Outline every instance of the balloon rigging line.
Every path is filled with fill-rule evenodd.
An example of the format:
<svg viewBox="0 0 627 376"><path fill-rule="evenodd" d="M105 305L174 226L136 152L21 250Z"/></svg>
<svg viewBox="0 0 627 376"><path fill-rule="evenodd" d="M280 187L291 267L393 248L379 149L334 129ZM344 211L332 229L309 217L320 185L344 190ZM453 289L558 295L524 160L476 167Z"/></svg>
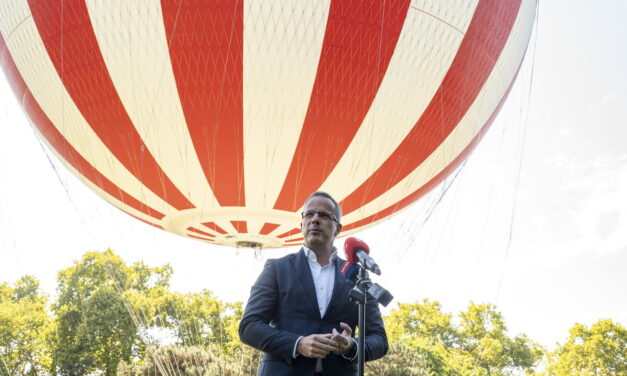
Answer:
<svg viewBox="0 0 627 376"><path fill-rule="evenodd" d="M35 125L29 120L30 126L31 124L31 129L36 139L51 167L61 186L73 208L80 220L81 226L86 230L84 231L89 232L89 228L75 201L70 193L69 187L67 183L61 175L58 168L55 165L55 163L51 155L52 152L47 149L42 142L42 137L37 136L37 131ZM26 119L30 119L27 116Z"/></svg>
<svg viewBox="0 0 627 376"><path fill-rule="evenodd" d="M491 180L490 189L488 196L488 201L483 223L476 260L477 267L479 265L485 244L486 231L488 227L488 222L493 202L497 176L494 168ZM495 163L504 159L502 154L507 128L508 130L506 119L503 123L498 147L496 157L492 160ZM473 291L476 279L473 277L471 285L471 295Z"/></svg>
<svg viewBox="0 0 627 376"><path fill-rule="evenodd" d="M443 226L442 227L442 233L439 238L438 245L433 252L436 257L442 252L443 246L444 233L449 226L450 221L453 214L455 212L459 209L458 205L460 198L461 185L463 184L463 174L458 182L455 190L453 194L452 203L449 211L447 215ZM450 256L451 244L451 236L448 237L449 242L445 256L445 261ZM438 248L441 252L437 252Z"/></svg>
<svg viewBox="0 0 627 376"><path fill-rule="evenodd" d="M461 171L462 171L468 160L468 158L466 158L451 177L445 179L442 185L440 193L431 204L432 205L428 208L424 218L417 227L412 229L414 233L414 239L412 242L415 240L415 236L421 231L425 225L431 218L431 217L439 206L441 202L445 195L456 180ZM409 249L409 246L401 253L400 258L405 257Z"/></svg>
<svg viewBox="0 0 627 376"><path fill-rule="evenodd" d="M529 115L529 108L531 105L531 99L533 88L533 80L536 60L535 55L537 51L537 47L539 10L536 6L536 14L534 18L534 29L535 29L533 45L533 53L531 63L531 69L529 83L529 88L527 94L527 107L525 112L524 107L524 102L521 106L521 114L524 118L522 121L522 137L519 148L518 168L516 170L515 183L513 198L512 209L510 219L509 231L503 264L497 290L496 298L496 302L498 302L500 295L504 278L505 268L507 264L511 249L518 198L518 194L524 153L526 144L526 134L528 129Z"/></svg>

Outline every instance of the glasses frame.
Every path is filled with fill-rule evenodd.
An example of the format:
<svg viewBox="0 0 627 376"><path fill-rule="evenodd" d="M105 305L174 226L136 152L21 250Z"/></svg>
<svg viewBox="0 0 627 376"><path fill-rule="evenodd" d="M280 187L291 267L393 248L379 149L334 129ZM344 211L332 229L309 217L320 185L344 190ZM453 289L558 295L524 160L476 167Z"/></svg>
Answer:
<svg viewBox="0 0 627 376"><path fill-rule="evenodd" d="M306 211L301 212L301 218L304 219L309 219L305 216L310 213L312 214L311 218L312 220L317 213L319 218L328 219L326 218L331 219L337 223L339 224L339 220L337 218L334 213L330 213L325 211L308 210ZM323 213L323 215L320 214Z"/></svg>

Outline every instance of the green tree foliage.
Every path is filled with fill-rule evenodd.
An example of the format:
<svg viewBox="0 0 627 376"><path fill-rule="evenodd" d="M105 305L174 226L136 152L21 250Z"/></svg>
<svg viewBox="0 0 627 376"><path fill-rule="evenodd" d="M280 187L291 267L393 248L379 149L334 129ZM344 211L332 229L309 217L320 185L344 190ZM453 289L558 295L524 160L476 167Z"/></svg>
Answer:
<svg viewBox="0 0 627 376"><path fill-rule="evenodd" d="M128 266L110 250L103 252L90 252L72 266L60 272L58 276L58 288L59 296L53 310L57 318L57 326L54 332L53 369L61 375L75 376L88 374L100 370L107 376L116 374L118 363L123 360L128 361L133 356L142 356L147 340L140 335L140 331L147 329L154 322L155 297L167 289L172 271L170 267L150 268L140 263Z"/></svg>
<svg viewBox="0 0 627 376"><path fill-rule="evenodd" d="M227 303L218 299L208 290L185 294L169 291L172 269L168 266L150 267L142 263L127 264L110 250L102 252L90 252L58 274L58 299L50 305L33 277L25 276L13 284L0 283L0 376L17 375L75 375L166 376L252 375L256 373L261 353L239 342L237 330L242 313L242 303ZM491 304L472 304L456 317L444 311L438 302L425 300L414 304L401 303L384 318L391 348L385 358L367 364L366 374L370 376L501 376L533 374L544 353L540 347L523 335L509 337L503 316ZM577 324L571 330L569 339L548 355L543 376L626 375L627 331L612 320L602 320L589 327Z"/></svg>
<svg viewBox="0 0 627 376"><path fill-rule="evenodd" d="M600 320L589 327L581 324L576 324L571 328L568 340L562 345L558 345L557 349L549 354L546 375L553 376L627 376L627 329L611 320Z"/></svg>
<svg viewBox="0 0 627 376"><path fill-rule="evenodd" d="M387 356L379 360L367 363L365 369L365 374L368 376L427 376L438 375L429 370L432 369L428 363L428 356L423 352L419 351L415 348L401 341L393 341L390 345Z"/></svg>
<svg viewBox="0 0 627 376"><path fill-rule="evenodd" d="M5 283L0 285L0 375L43 375L50 366L51 359L47 342L52 323L46 308L47 299L39 289L39 282L31 276L23 276L12 286Z"/></svg>
<svg viewBox="0 0 627 376"><path fill-rule="evenodd" d="M159 315L160 325L172 329L179 345L189 346L193 345L207 348L212 345L219 345L222 351L230 352L240 345L237 329L239 321L243 313L241 303L225 303L218 299L209 290L202 290L201 292L184 294L170 293L164 297Z"/></svg>
<svg viewBox="0 0 627 376"><path fill-rule="evenodd" d="M228 354L224 353L219 345L212 344L208 346L178 346L150 347L144 360L134 364L120 363L118 376L167 376L171 375L184 376L212 376L217 375L228 376L251 375L256 374L260 353L247 346L238 347Z"/></svg>
<svg viewBox="0 0 627 376"><path fill-rule="evenodd" d="M459 343L461 350L469 354L475 364L485 371L485 375L507 375L514 374L519 371L532 371L534 366L539 362L542 356L542 349L531 341L525 336L519 336L511 338L506 335L507 330L502 315L496 311L493 305L483 305L471 304L465 312L460 313L461 320L458 331L459 335Z"/></svg>
<svg viewBox="0 0 627 376"><path fill-rule="evenodd" d="M459 324L454 324L452 315L443 312L439 303L426 300L421 303L409 304L400 303L385 319L391 348L390 353L376 365L379 374L399 375L404 374L420 375L424 374L460 376L515 375L523 372L532 373L535 365L542 359L542 349L524 336L508 337L506 327L501 314L496 311L494 306L471 304L466 311L459 313ZM390 369L400 364L406 365L413 364L414 370L395 371ZM398 358L399 363L392 365L388 360L392 357Z"/></svg>

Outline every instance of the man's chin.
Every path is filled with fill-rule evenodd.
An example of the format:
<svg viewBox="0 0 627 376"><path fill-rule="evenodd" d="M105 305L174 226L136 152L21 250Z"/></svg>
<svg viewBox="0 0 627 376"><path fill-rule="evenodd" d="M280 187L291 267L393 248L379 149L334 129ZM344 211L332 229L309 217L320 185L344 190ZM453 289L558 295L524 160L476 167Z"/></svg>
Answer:
<svg viewBox="0 0 627 376"><path fill-rule="evenodd" d="M308 235L305 239L305 245L306 245L311 249L315 249L319 247L324 245L324 241L319 235L315 236L311 235Z"/></svg>

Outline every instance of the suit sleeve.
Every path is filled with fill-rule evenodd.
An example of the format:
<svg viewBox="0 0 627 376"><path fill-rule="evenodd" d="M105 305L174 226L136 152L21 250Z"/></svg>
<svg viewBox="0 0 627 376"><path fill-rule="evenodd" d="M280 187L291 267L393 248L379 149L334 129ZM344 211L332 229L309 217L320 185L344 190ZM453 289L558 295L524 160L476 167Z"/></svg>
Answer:
<svg viewBox="0 0 627 376"><path fill-rule="evenodd" d="M274 262L276 260L268 260L266 263L262 272L251 289L250 297L246 306L244 314L239 326L239 335L242 342L255 348L265 352L281 356L287 360L292 358L295 343L300 336L298 334L287 331L274 328L270 324L275 314L278 302L278 291L276 273Z"/></svg>
<svg viewBox="0 0 627 376"><path fill-rule="evenodd" d="M370 361L378 359L384 356L388 350L388 344L386 332L377 301L373 300L369 300L366 309L366 317L365 360ZM357 359L355 356L354 363Z"/></svg>
<svg viewBox="0 0 627 376"><path fill-rule="evenodd" d="M366 309L366 323L365 354L365 361L372 361L382 357L388 352L388 342L383 320L382 319L377 301L369 300ZM354 336L355 345L349 354L343 354L343 358L353 363L357 363L357 347L358 339ZM353 327L353 333L355 333L355 328Z"/></svg>

